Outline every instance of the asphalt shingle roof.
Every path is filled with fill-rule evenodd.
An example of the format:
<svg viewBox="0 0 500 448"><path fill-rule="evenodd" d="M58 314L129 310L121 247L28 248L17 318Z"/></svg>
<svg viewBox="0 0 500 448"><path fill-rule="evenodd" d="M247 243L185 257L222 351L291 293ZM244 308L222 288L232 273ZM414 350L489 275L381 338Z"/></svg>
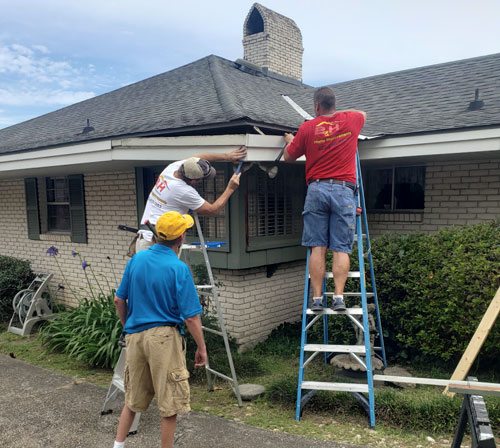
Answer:
<svg viewBox="0 0 500 448"><path fill-rule="evenodd" d="M158 135L200 127L231 124L240 120L285 128L298 128L304 119L284 101L281 95L287 95L312 115L313 111L312 97L314 89L310 86L285 81L261 74L257 75L240 70L237 63L212 55L187 65L22 123L0 130L0 154L108 138L148 134ZM331 85L336 92L338 109L356 108L368 112L368 119L362 133L366 135L398 135L486 126L500 125L500 54L486 56L370 77ZM480 98L485 104L480 110L468 110L469 103L474 100L475 89L479 89ZM95 130L87 134L81 134L88 118Z"/></svg>

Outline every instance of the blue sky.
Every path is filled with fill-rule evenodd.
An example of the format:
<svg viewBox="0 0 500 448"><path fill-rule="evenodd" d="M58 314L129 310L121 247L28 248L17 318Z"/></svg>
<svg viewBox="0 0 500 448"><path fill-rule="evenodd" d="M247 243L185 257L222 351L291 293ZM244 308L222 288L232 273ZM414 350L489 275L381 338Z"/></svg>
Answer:
<svg viewBox="0 0 500 448"><path fill-rule="evenodd" d="M243 56L242 39L243 22L253 3L239 0L224 0L177 2L170 0L0 0L0 129L186 64L211 54L234 60ZM399 70L500 52L500 3L496 0L422 0L418 2L403 0L353 0L346 2L319 0L312 2L301 0L260 0L263 5L293 19L301 29L304 45L303 82L316 86Z"/></svg>

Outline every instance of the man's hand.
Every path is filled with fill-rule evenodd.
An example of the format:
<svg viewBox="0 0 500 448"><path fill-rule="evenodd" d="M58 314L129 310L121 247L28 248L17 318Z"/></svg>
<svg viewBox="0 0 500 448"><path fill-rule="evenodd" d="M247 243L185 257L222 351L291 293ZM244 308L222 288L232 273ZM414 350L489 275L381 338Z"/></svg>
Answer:
<svg viewBox="0 0 500 448"><path fill-rule="evenodd" d="M294 137L294 135L290 133L285 133L284 135L284 139L287 145L291 143L293 141Z"/></svg>
<svg viewBox="0 0 500 448"><path fill-rule="evenodd" d="M207 361L207 355L206 348L201 349L197 348L195 355L195 368L201 367L205 365Z"/></svg>
<svg viewBox="0 0 500 448"><path fill-rule="evenodd" d="M226 160L230 162L236 162L240 161L246 157L247 152L245 147L241 146L240 148L231 152L226 154Z"/></svg>
<svg viewBox="0 0 500 448"><path fill-rule="evenodd" d="M241 173L237 174L233 174L233 175L230 180L227 188L234 192L239 186L240 185L240 181Z"/></svg>

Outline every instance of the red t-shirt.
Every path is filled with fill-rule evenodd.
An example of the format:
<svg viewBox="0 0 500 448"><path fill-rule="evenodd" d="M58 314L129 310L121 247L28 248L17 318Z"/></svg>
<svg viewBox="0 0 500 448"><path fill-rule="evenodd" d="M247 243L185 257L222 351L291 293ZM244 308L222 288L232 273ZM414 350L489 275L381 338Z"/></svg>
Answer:
<svg viewBox="0 0 500 448"><path fill-rule="evenodd" d="M296 159L305 154L306 160L306 183L318 179L336 179L356 183L356 155L358 136L364 124L364 115L358 112L350 111L348 112L339 112L330 117L326 116L320 116L301 125L294 139L286 149L290 156Z"/></svg>

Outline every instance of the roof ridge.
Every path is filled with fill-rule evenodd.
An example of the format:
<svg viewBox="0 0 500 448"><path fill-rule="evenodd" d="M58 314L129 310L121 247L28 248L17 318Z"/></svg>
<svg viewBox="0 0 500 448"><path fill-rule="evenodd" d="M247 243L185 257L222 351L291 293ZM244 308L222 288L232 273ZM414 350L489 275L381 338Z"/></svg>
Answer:
<svg viewBox="0 0 500 448"><path fill-rule="evenodd" d="M240 118L245 114L241 114L241 107L237 102L234 95L233 95L230 87L226 83L222 73L222 70L219 59L221 59L213 54L207 57L210 73L215 87L215 91L226 119L229 121Z"/></svg>
<svg viewBox="0 0 500 448"><path fill-rule="evenodd" d="M495 57L500 57L500 53L494 53L492 54L484 55L475 57L457 60L439 63L417 67L416 67L379 74L345 81L341 81L336 83L326 84L328 86L336 86L342 84L346 84L363 80L367 80L399 74L433 68L452 65L459 63Z"/></svg>

